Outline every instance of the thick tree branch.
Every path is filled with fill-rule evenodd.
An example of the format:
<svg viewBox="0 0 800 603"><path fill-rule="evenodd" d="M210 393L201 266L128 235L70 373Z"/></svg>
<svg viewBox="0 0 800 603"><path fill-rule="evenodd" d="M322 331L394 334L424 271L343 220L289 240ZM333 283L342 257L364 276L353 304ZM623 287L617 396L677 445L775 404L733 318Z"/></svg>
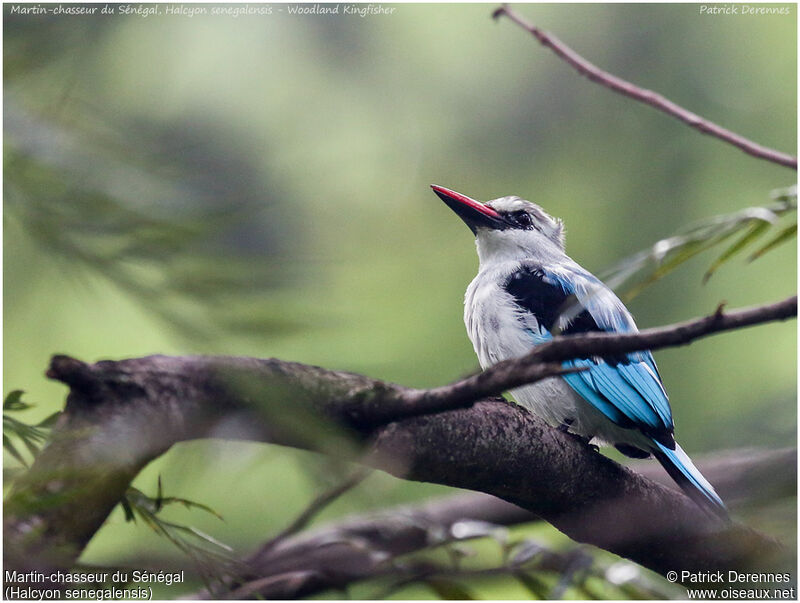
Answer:
<svg viewBox="0 0 800 603"><path fill-rule="evenodd" d="M797 170L797 158L793 156L761 145L699 116L657 93L653 91L641 88L598 67L577 53L552 34L544 31L523 18L506 3L492 13L494 18L505 16L534 36L542 45L550 49L560 58L566 62L582 75L593 81L618 93L651 106L685 123L696 130L724 141L740 149L749 155Z"/></svg>
<svg viewBox="0 0 800 603"><path fill-rule="evenodd" d="M744 568L768 559L780 549L769 539L740 525L721 525L711 520L683 495L638 476L562 433L552 429L514 405L498 402L480 402L469 409L409 419L362 435L376 438L370 463L401 477L493 493L528 509L579 541L592 543L659 571ZM273 429L271 413L235 404L231 394L222 394L218 375L233 364L230 359L152 357L86 367L97 372L97 382L107 389L102 402L86 391L73 390L59 432L6 502L4 528L6 562L11 567L68 567L122 495L137 469L181 439L219 435L222 424L226 435L286 443L317 449L312 443ZM271 369L245 361L265 384L263 401L272 402L271 392L290 389L270 382L275 375ZM248 427L244 432L231 429L236 415ZM313 401L324 413L328 396ZM300 367L288 367L297 375Z"/></svg>
<svg viewBox="0 0 800 603"><path fill-rule="evenodd" d="M413 505L405 505L341 520L314 530L283 539L277 547L270 541L243 563L246 569L238 578L245 588L235 586L230 598L258 596L270 600L312 596L329 589L340 589L360 580L382 576L392 569L392 560L454 539L452 527L463 521L484 522L499 526L510 526L541 520L537 515L491 495L471 492ZM796 494L797 449L774 450L735 450L700 458L698 465L732 510L738 506L786 499ZM678 486L653 462L641 462L634 465L641 474L676 490ZM209 598L209 593L204 591L189 598Z"/></svg>
<svg viewBox="0 0 800 603"><path fill-rule="evenodd" d="M430 394L352 374L271 359L159 356L90 365L59 355L53 359L48 375L71 386L67 405L49 443L28 472L18 480L5 505L4 532L6 558L13 567L45 566L69 567L118 501L141 468L179 441L207 437L245 438L304 448L355 460L367 446L371 452L362 462L407 479L439 483L493 494L535 513L576 540L591 543L658 571L745 568L779 550L773 541L745 527L715 523L685 496L644 478L595 453L571 437L553 429L511 403L482 401L470 408L414 417L414 413L440 411L470 404L481 395L531 381L532 374L530 360L507 363L458 383ZM563 337L539 348L532 360L551 362L583 354L600 354L680 344L713 332L796 315L796 297L779 304L713 316L635 335ZM384 425L399 416L409 418Z"/></svg>

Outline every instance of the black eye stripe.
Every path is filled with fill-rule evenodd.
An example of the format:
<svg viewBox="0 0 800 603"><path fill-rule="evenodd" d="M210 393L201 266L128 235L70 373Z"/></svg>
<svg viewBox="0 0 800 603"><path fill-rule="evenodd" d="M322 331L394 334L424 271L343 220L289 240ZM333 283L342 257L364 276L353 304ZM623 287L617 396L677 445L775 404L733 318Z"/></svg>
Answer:
<svg viewBox="0 0 800 603"><path fill-rule="evenodd" d="M507 221L516 226L526 229L530 229L532 227L539 229L529 213L523 210L517 210L506 214Z"/></svg>

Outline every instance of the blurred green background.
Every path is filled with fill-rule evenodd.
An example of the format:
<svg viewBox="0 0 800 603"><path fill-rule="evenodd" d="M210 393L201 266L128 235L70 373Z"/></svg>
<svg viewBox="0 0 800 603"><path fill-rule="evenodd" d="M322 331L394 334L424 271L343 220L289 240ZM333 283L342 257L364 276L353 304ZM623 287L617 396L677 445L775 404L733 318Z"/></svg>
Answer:
<svg viewBox="0 0 800 603"><path fill-rule="evenodd" d="M484 200L513 193L535 201L566 222L568 253L596 273L695 220L769 202L769 191L795 183L794 172L757 159L585 80L508 20L491 21L492 4L394 5L394 14L377 16L298 16L275 4L265 16L50 16L13 14L4 4L4 196L4 390L24 389L38 408L27 414L31 421L61 408L66 391L43 376L50 355L63 352L88 361L162 353L270 356L344 369L417 387L441 385L478 368L462 322L462 296L478 265L469 231L427 188L435 182ZM796 146L796 4L787 16L708 16L696 5L537 4L516 8L595 63L765 145L793 153ZM796 444L796 336L793 322L722 335L655 354L674 407L678 437L689 454L739 447L782 447ZM170 517L194 525L245 553L285 525L338 471L314 454L263 445L210 441L179 445L141 474L135 485L153 494L160 474L167 493L206 503L226 517L224 522L191 511L169 510ZM706 253L644 291L629 304L641 328L707 314L722 300L735 307L778 300L796 291L796 245L792 241L753 263L734 259L703 286L700 279L716 252ZM90 545L82 560L108 564L137 556L179 554L150 531L126 522L118 509ZM447 489L376 476L327 510L321 519L445 493ZM476 583L479 594L495 598L527 597L520 585L496 580ZM751 519L794 540L794 506L781 524L774 516ZM405 597L431 597L429 590L403 590Z"/></svg>

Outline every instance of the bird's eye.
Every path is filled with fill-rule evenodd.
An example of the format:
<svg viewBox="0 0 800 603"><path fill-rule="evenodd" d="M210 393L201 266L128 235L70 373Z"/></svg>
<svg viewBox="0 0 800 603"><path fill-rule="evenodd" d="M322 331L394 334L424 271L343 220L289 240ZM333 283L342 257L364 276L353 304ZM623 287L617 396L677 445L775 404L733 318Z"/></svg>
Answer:
<svg viewBox="0 0 800 603"><path fill-rule="evenodd" d="M524 211L514 212L513 217L514 221L519 225L523 227L527 227L531 226L532 222L531 217L527 212Z"/></svg>

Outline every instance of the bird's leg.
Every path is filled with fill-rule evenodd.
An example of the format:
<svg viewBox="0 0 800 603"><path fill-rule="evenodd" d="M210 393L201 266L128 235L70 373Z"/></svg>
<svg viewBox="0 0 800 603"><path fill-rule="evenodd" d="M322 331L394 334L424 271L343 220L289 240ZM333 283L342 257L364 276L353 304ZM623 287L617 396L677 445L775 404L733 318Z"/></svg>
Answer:
<svg viewBox="0 0 800 603"><path fill-rule="evenodd" d="M582 436L578 434L570 433L567 434L575 438L594 452L599 452L599 446L591 443L592 436Z"/></svg>

